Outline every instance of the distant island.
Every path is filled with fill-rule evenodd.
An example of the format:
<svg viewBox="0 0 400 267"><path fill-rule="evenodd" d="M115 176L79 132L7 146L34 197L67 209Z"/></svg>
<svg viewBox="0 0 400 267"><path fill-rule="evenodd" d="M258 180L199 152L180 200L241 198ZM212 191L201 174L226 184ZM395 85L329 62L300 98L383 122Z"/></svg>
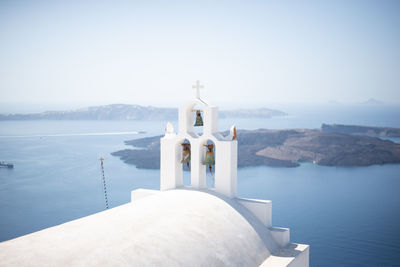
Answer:
<svg viewBox="0 0 400 267"><path fill-rule="evenodd" d="M400 129L398 128L382 127L360 126L348 125L334 124L330 125L326 124L323 124L321 128L322 131L328 133L339 133L356 135L360 135L374 137L389 137L400 138Z"/></svg>
<svg viewBox="0 0 400 267"><path fill-rule="evenodd" d="M323 124L321 130L302 129L274 130L261 129L257 130L238 130L238 167L261 166L296 167L302 162L311 162L315 164L326 166L367 166L377 164L400 163L400 145L391 141L377 138L376 131L371 131L367 129L379 129L379 136L399 136L391 134L395 131L400 132L398 128L367 127L361 126L331 125ZM160 167L160 136L125 141L135 149L127 149L110 153L114 156L120 157L126 163L135 165L137 168L156 169ZM359 128L363 130L361 136Z"/></svg>
<svg viewBox="0 0 400 267"><path fill-rule="evenodd" d="M26 114L0 114L0 120L175 120L178 115L178 109L174 108L162 108L150 106L131 105L123 104L110 104L112 105L97 106L68 111L48 111L40 113ZM287 115L286 113L278 110L263 108L257 109L241 109L221 111L220 114L220 118L234 117L237 118L270 118L276 116L283 116Z"/></svg>
<svg viewBox="0 0 400 267"><path fill-rule="evenodd" d="M377 100L373 98L372 98L368 99L368 100L361 103L363 105L383 105L384 103L384 102Z"/></svg>

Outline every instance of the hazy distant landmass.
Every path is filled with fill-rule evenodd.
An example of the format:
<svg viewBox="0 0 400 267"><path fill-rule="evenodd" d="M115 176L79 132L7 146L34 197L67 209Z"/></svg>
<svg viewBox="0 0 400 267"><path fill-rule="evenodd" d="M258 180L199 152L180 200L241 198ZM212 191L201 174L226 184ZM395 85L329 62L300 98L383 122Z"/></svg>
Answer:
<svg viewBox="0 0 400 267"><path fill-rule="evenodd" d="M264 165L268 166L291 167L299 166L299 162L312 162L319 165L330 166L365 166L377 164L400 163L400 145L388 140L384 140L366 135L355 135L346 133L330 132L326 131L328 125L324 124L321 130L300 129L282 130L268 130L264 129L254 130L238 130L238 167L257 166ZM126 149L112 153L112 155L120 157L124 162L135 165L139 168L152 169L158 169L160 166L160 136L151 137L126 141L125 144L134 146L137 149ZM348 126L351 127L363 127L361 126Z"/></svg>
<svg viewBox="0 0 400 267"><path fill-rule="evenodd" d="M175 120L178 116L178 110L175 108L163 108L147 106L120 104L112 104L110 105L98 106L68 111L48 111L40 113L26 114L0 114L0 120ZM283 116L288 114L278 110L263 108L257 109L242 109L223 111L220 112L220 118L230 117L243 118L257 117L268 118L275 116Z"/></svg>
<svg viewBox="0 0 400 267"><path fill-rule="evenodd" d="M257 109L245 109L223 110L219 113L219 117L222 118L234 117L235 118L270 118L276 116L284 116L288 114L284 112L283 111L265 108L259 108Z"/></svg>
<svg viewBox="0 0 400 267"><path fill-rule="evenodd" d="M365 101L357 102L351 104L349 103L342 102L335 100L329 100L327 103L331 105L354 105L371 106L380 106L387 105L385 102L372 98L369 99Z"/></svg>
<svg viewBox="0 0 400 267"><path fill-rule="evenodd" d="M371 98L366 101L361 103L361 104L366 105L384 105L384 102L374 99L375 98Z"/></svg>
<svg viewBox="0 0 400 267"><path fill-rule="evenodd" d="M322 131L328 133L340 133L356 135L361 135L373 137L389 137L400 138L400 129L398 128L382 127L360 126L348 125L334 124L330 125L326 124L323 124L321 128Z"/></svg>

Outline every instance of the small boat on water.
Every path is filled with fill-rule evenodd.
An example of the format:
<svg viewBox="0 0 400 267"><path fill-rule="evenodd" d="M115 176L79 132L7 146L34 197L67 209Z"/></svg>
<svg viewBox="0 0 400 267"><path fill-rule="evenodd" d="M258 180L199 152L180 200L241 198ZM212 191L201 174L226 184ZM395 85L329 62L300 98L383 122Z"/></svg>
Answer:
<svg viewBox="0 0 400 267"><path fill-rule="evenodd" d="M0 161L0 168L3 168L1 167L6 168L14 168L14 165L12 163L8 163Z"/></svg>

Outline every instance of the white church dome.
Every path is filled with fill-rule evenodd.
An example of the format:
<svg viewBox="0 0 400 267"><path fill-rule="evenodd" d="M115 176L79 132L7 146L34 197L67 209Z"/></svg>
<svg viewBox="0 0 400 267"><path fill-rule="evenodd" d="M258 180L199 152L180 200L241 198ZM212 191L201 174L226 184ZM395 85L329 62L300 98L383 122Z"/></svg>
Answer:
<svg viewBox="0 0 400 267"><path fill-rule="evenodd" d="M172 190L155 194L109 210L5 242L0 244L0 260L3 266L32 266L58 266L62 265L85 266L259 266L277 247L267 228L242 206L233 199L222 199L212 194L191 190Z"/></svg>

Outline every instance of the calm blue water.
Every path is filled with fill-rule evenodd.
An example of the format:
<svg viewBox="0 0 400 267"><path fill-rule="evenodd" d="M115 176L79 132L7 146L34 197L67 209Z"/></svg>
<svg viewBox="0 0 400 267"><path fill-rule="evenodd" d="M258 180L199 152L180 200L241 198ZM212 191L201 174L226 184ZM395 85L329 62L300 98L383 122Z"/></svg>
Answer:
<svg viewBox="0 0 400 267"><path fill-rule="evenodd" d="M123 141L162 133L166 122L63 121L11 122L0 122L0 160L14 162L15 170L0 169L0 241L6 240L101 211L104 207L99 158L103 156L110 207L114 207L130 201L130 191L139 188L159 189L159 170L139 170L110 155L113 151L126 148ZM304 164L297 168L254 167L239 170L239 195L243 197L269 199L273 200L273 225L291 228L291 241L311 244L311 266L400 266L400 193L400 165L392 165L346 168L316 166L312 164ZM261 120L236 120L237 127L246 129L267 128L318 128L322 122L343 123L400 127L400 110L393 108L384 110L381 106L379 112L357 108L352 111L324 109L312 110L301 109L290 117ZM220 130L228 129L234 120L220 120ZM147 134L134 134L143 129Z"/></svg>

